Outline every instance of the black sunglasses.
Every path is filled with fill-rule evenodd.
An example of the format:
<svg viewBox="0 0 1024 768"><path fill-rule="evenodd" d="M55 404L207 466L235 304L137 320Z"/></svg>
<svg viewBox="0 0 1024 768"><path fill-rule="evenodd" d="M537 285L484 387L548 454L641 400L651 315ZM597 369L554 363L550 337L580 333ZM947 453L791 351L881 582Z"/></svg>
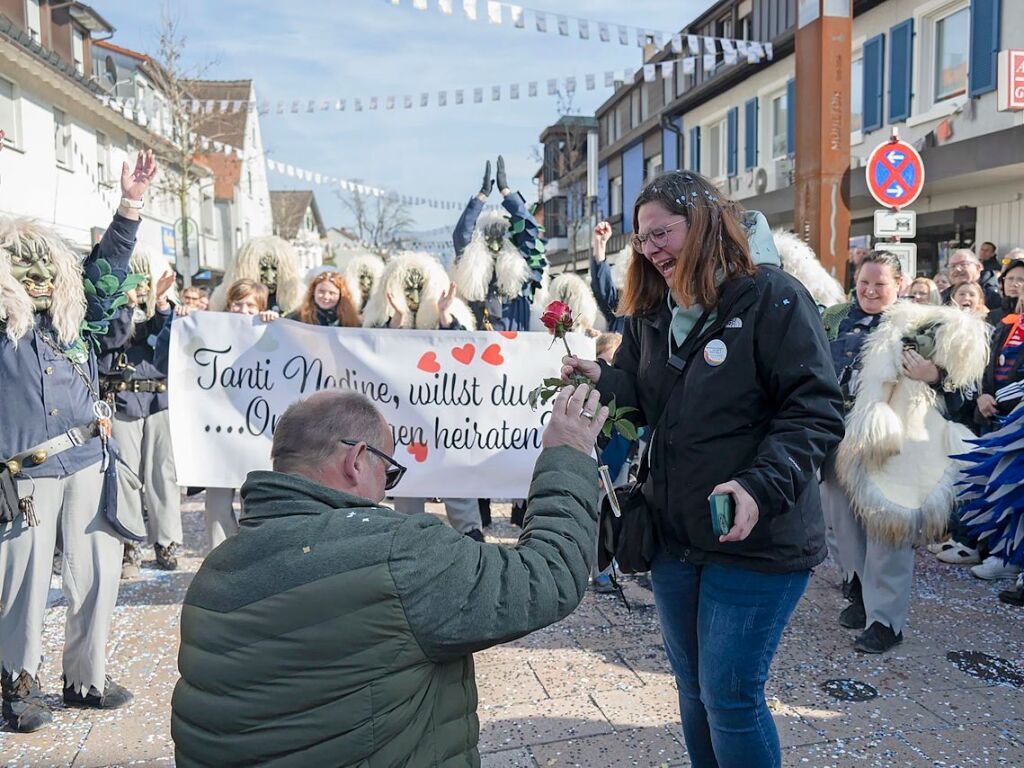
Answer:
<svg viewBox="0 0 1024 768"><path fill-rule="evenodd" d="M385 490L391 490L398 484L408 469L396 461L390 456L368 444L363 441L358 441L343 439L338 441L343 444L351 446L356 446L363 442L369 452L385 461L385 473L386 479L385 486Z"/></svg>

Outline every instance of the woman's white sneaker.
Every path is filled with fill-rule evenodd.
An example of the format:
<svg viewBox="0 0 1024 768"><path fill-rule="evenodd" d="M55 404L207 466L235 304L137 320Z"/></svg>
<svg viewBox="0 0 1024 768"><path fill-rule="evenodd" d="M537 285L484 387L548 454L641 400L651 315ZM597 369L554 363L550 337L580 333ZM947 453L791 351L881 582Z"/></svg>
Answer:
<svg viewBox="0 0 1024 768"><path fill-rule="evenodd" d="M1005 564L1002 558L998 556L989 556L981 563L970 568L970 572L976 577L985 580L1015 579L1021 572L1021 568L1017 566Z"/></svg>

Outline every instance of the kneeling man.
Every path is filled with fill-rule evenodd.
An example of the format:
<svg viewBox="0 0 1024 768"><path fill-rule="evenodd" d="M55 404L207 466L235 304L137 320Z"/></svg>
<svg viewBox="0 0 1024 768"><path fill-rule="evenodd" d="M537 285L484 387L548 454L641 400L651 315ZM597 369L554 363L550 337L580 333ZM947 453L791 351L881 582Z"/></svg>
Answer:
<svg viewBox="0 0 1024 768"><path fill-rule="evenodd" d="M242 489L241 533L218 546L206 559L189 588L182 611L179 680L172 699L172 729L178 767L271 764L278 766L479 766L477 700L472 653L519 637L564 618L578 606L586 590L594 546L599 474L590 452L608 412L586 387L565 389L555 398L533 477L523 533L514 548L476 542L427 514L404 515L379 504L405 471L392 457L394 446L389 425L368 399L351 392L321 392L290 407L276 425L272 453L274 471L251 472Z"/></svg>

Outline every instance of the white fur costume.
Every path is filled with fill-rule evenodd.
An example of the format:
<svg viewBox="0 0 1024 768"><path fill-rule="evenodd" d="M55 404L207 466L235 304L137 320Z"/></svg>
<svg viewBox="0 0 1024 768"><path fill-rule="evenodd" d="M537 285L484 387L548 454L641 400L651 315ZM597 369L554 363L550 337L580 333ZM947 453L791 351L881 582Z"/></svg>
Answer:
<svg viewBox="0 0 1024 768"><path fill-rule="evenodd" d="M269 255L273 257L277 267L277 284L273 294L283 314L293 312L301 305L305 291L301 277L298 272L298 258L294 249L288 242L277 236L266 236L249 239L240 249L228 267L221 283L210 298L210 309L216 311L227 311L226 297L228 288L236 281L245 278L260 282L260 262L262 257Z"/></svg>
<svg viewBox="0 0 1024 768"><path fill-rule="evenodd" d="M460 295L464 300L473 302L486 300L492 277L496 277L497 289L503 300L513 299L520 295L524 284L530 280L531 274L529 266L520 252L508 237L503 238L501 248L496 254L488 247L484 233L488 226L498 223L507 224L507 218L501 211L486 211L481 213L469 244L450 269L452 279L456 284Z"/></svg>
<svg viewBox="0 0 1024 768"><path fill-rule="evenodd" d="M137 246L133 253L130 263L130 268L133 273L146 275L149 286L149 292L145 302L147 319L152 317L155 313L157 297L157 286L161 276L172 270L169 261L162 255L142 246ZM165 295L166 299L176 305L180 303L178 298L176 286L172 286Z"/></svg>
<svg viewBox="0 0 1024 768"><path fill-rule="evenodd" d="M439 327L437 300L448 288L451 282L442 265L428 253L406 252L392 258L386 266L363 312L363 326L372 328L388 326L393 313L388 297L389 293L403 315L402 328L433 330ZM408 309L404 288L407 275L416 269L424 276L418 311L414 314ZM475 322L472 312L462 300L455 298L450 310L453 317L466 329L475 331Z"/></svg>
<svg viewBox="0 0 1024 768"><path fill-rule="evenodd" d="M572 272L563 272L552 278L546 288L543 300L534 303L542 311L552 301L560 301L568 305L572 311L575 331L582 332L590 330L604 330L607 324L599 313L597 303L590 286L583 278Z"/></svg>
<svg viewBox="0 0 1024 768"><path fill-rule="evenodd" d="M368 275L372 278L370 292L371 298L385 270L384 260L376 254L367 251L355 254L338 265L348 286L350 294L358 305L362 304L362 291L360 285L360 275Z"/></svg>
<svg viewBox="0 0 1024 768"><path fill-rule="evenodd" d="M800 281L819 305L829 307L847 300L842 285L825 270L811 248L796 235L782 230L778 230L773 233L773 238L782 263L783 269Z"/></svg>
<svg viewBox="0 0 1024 768"><path fill-rule="evenodd" d="M976 386L983 376L989 353L987 325L973 315L953 308L899 302L888 309L882 322L865 343L861 358L862 364L854 407L848 416L846 434L837 454L837 473L868 536L896 546L940 540L955 502L954 487L961 465L948 457L966 451L965 441L973 436L966 427L946 419L940 395L929 385L902 375L903 337L934 323L935 350L930 359L945 372L944 389L951 392Z"/></svg>

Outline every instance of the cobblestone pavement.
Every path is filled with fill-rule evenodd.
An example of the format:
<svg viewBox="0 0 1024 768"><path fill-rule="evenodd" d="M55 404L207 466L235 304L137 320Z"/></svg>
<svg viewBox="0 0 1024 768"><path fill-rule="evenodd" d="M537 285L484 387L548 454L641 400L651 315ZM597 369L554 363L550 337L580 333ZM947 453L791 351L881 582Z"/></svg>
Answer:
<svg viewBox="0 0 1024 768"><path fill-rule="evenodd" d="M784 746L784 765L824 768L898 766L1024 766L1024 694L1020 688L1024 653L1024 611L1000 604L994 595L1009 582L990 584L973 579L967 570L943 565L923 551L919 553L912 613L904 644L883 657L867 657L851 651L853 632L839 628L835 618L845 604L838 591L838 574L828 565L819 568L785 635L773 667L768 693ZM652 596L643 579L629 579L624 589L632 611L616 596L590 595L569 619L521 640L477 654L483 768L689 766L679 733L676 693L661 646ZM41 678L55 712L54 725L32 736L0 731L0 765L45 766L172 765L174 748L169 735L170 698L176 678L179 605L191 577L199 565L202 524L200 496L185 503L186 544L180 572L155 571L151 551L140 578L122 586L109 649L111 675L135 692L136 700L127 710L102 714L62 708L59 693L59 662L65 614L56 579L46 620L46 656ZM499 505L489 539L513 542L517 530L508 524L508 505ZM850 699L878 693L867 701L839 700L824 688ZM989 657L1007 660L1001 667Z"/></svg>

